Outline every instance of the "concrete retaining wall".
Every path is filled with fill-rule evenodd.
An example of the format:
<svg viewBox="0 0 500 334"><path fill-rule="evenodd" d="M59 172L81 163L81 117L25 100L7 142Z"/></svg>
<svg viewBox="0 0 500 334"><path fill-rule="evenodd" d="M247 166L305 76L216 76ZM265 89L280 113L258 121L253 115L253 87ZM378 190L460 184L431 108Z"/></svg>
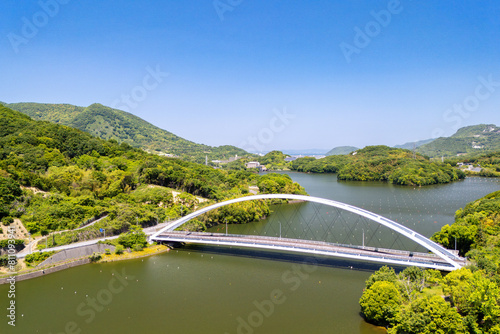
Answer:
<svg viewBox="0 0 500 334"><path fill-rule="evenodd" d="M19 275L17 275L15 280L16 282L24 280L42 276L62 270L63 270L81 265L90 263L90 259L86 258L68 263L63 264L53 267L46 269ZM7 278L0 278L0 284L4 284L8 283Z"/></svg>
<svg viewBox="0 0 500 334"><path fill-rule="evenodd" d="M114 252L115 246L104 244L95 244L93 245L86 246L65 250L60 251L47 259L38 265L37 268L63 261L79 258L86 256L89 256L96 252L104 253L104 249L110 249L111 252Z"/></svg>

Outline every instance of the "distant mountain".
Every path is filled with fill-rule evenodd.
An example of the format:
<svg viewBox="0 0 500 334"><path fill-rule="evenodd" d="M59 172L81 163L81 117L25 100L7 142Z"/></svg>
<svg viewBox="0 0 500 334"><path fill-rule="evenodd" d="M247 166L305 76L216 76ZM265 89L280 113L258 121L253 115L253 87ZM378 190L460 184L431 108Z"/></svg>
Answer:
<svg viewBox="0 0 500 334"><path fill-rule="evenodd" d="M340 147L336 147L326 153L327 156L334 155L343 155L348 154L359 149L359 148L352 146L338 146Z"/></svg>
<svg viewBox="0 0 500 334"><path fill-rule="evenodd" d="M285 154L292 155L325 155L327 151L328 150L322 149L289 149L287 150L283 150L281 151Z"/></svg>
<svg viewBox="0 0 500 334"><path fill-rule="evenodd" d="M439 157L443 156L448 157L460 155L460 154L483 153L491 152L500 150L500 128L493 124L480 124L461 128L453 135L450 137L441 137L427 144L421 146L417 148L417 152L430 157Z"/></svg>
<svg viewBox="0 0 500 334"><path fill-rule="evenodd" d="M416 148L428 143L432 142L435 139L425 139L427 140L422 140L414 142L408 142L402 145L396 145L393 147L398 148L407 149L411 150L414 148Z"/></svg>
<svg viewBox="0 0 500 334"><path fill-rule="evenodd" d="M81 107L68 104L15 103L5 105L10 108L21 112L36 120L42 120L65 125L76 128L106 140L112 139L129 144L157 154L173 154L200 162L204 161L207 154L209 159L222 159L237 155L241 156L249 154L245 151L233 146L227 146L213 147L195 143L180 137L168 131L161 129L130 113L98 104L93 104L87 107Z"/></svg>

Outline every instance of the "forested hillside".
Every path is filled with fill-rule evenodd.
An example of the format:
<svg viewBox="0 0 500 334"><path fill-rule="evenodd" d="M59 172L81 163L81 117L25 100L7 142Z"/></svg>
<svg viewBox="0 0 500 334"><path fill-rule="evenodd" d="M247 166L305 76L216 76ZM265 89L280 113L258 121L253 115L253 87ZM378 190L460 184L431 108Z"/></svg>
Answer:
<svg viewBox="0 0 500 334"><path fill-rule="evenodd" d="M468 333L485 334L500 333L500 190L470 203L464 208L457 211L454 224L445 226L433 236L434 240L453 250L456 238L458 248L462 256L466 256L470 261L470 265L442 276L440 272L433 270L424 270L414 267L407 268L397 275L392 268L385 267L373 274L366 282L366 287L360 300L361 309L367 320L375 324L389 327L389 333L397 334L444 333Z"/></svg>
<svg viewBox="0 0 500 334"><path fill-rule="evenodd" d="M236 155L242 156L248 154L243 150L233 146L227 146L213 147L195 143L180 137L168 131L159 128L132 114L120 110L107 107L97 103L86 107L82 107L66 104L17 103L16 103L5 105L14 110L20 111L36 120L42 120L65 125L76 128L100 138L107 140L112 139L156 153L174 154L191 161L204 162L207 155L210 160L215 159L223 160Z"/></svg>
<svg viewBox="0 0 500 334"><path fill-rule="evenodd" d="M430 161L429 159L418 154L414 155L412 151L401 149L392 148L385 146L368 146L349 155L345 155L329 156L321 159L307 158L301 158L297 159L291 163L291 169L297 171L317 173L338 173L338 180L371 181L385 181L402 185L426 185L440 183L446 183L461 179L465 177L464 172L445 164Z"/></svg>
<svg viewBox="0 0 500 334"><path fill-rule="evenodd" d="M444 137L438 138L431 142L421 146L416 149L418 153L431 157L449 157L456 156L459 154L481 153L482 154L489 152L500 150L500 128L492 124L479 124L481 125L470 126L459 129L455 134L450 137Z"/></svg>
<svg viewBox="0 0 500 334"><path fill-rule="evenodd" d="M265 181L274 187L266 187L266 191L304 193L304 189L285 175L261 177L254 173L245 171L223 171L204 165L173 158L167 158L151 154L112 139L107 141L70 127L31 119L25 115L0 105L0 219L6 225L18 217L33 235L45 235L51 231L73 229L92 219L104 216L108 217L92 227L77 233L58 234L55 239L57 244L72 242L97 236L99 228L105 229L107 236L125 231L134 225L149 225L159 221L184 215L203 205L249 193L249 187ZM252 202L244 205L235 205L228 208L235 218L234 222L243 223L269 213L266 203ZM245 215L241 212L254 212L254 215Z"/></svg>
<svg viewBox="0 0 500 334"><path fill-rule="evenodd" d="M348 154L359 149L359 148L352 146L340 146L332 149L326 153L327 156L334 155L341 155Z"/></svg>

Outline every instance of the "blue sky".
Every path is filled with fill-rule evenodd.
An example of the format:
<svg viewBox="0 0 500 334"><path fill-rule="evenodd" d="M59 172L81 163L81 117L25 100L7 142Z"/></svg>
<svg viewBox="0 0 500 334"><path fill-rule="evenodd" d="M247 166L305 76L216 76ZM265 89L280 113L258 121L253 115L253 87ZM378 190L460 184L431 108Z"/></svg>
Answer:
<svg viewBox="0 0 500 334"><path fill-rule="evenodd" d="M473 1L378 1L262 1L258 0L174 1L96 1L56 0L24 1L4 0L0 5L0 100L6 102L67 103L86 106L96 102L126 110L160 127L190 140L211 145L231 144L250 150L329 148L344 145L362 146L374 144L392 145L454 133L458 127L482 123L500 124L500 2L495 0Z"/></svg>

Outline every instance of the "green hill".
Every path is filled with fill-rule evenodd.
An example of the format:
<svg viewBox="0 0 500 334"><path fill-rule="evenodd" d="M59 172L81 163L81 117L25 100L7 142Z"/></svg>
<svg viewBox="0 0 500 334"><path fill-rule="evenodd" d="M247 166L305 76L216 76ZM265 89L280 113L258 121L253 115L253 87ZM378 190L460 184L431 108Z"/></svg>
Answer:
<svg viewBox="0 0 500 334"><path fill-rule="evenodd" d="M120 144L115 140L104 140L77 129L44 121L35 121L26 115L0 105L0 220L5 224L11 223L14 218L19 218L32 235L45 235L51 231L72 230L93 218L107 216L102 221L85 229L57 234L54 239L57 244L64 244L103 236L99 228L105 229L108 236L126 231L133 225L147 226L166 219L175 219L211 202L242 196L249 193L249 187L266 183L266 192L290 192L304 194L304 190L287 175L269 174L263 177L248 171L227 171L175 158L167 158L145 152L124 142ZM266 202L253 202L229 207L224 213L230 223L244 223L269 215L269 209ZM210 218L211 225L222 221L215 211ZM203 229L205 225L193 222L193 229ZM210 200L201 203L196 196ZM51 238L48 242L49 247L55 241Z"/></svg>
<svg viewBox="0 0 500 334"><path fill-rule="evenodd" d="M348 154L359 149L359 148L352 146L340 146L332 149L326 153L327 156L334 155L343 155Z"/></svg>
<svg viewBox="0 0 500 334"><path fill-rule="evenodd" d="M426 185L440 183L448 183L465 177L465 173L447 164L432 162L427 158L419 154L413 155L413 152L409 150L393 148L385 146L367 146L354 154L330 156L321 159L307 158L301 158L297 159L291 163L291 169L304 172L321 173L338 173L337 178L340 180L363 181L386 181L392 183L403 185Z"/></svg>
<svg viewBox="0 0 500 334"><path fill-rule="evenodd" d="M455 134L450 137L441 137L427 144L421 146L417 148L417 152L430 157L447 157L456 156L462 154L471 154L492 152L500 150L500 128L492 124L479 124L481 125L470 126L459 129Z"/></svg>
<svg viewBox="0 0 500 334"><path fill-rule="evenodd" d="M241 156L249 154L245 151L233 146L227 146L213 147L195 143L180 137L168 131L159 128L132 114L98 104L93 104L87 107L81 107L68 104L15 103L5 105L10 108L21 112L36 120L42 120L65 125L76 128L106 140L112 139L129 144L157 154L173 154L189 160L200 162L204 161L207 154L209 159L225 159L237 155Z"/></svg>
<svg viewBox="0 0 500 334"><path fill-rule="evenodd" d="M400 145L396 145L393 147L398 148L407 149L411 150L414 148L416 148L428 143L432 142L435 139L425 139L427 140L422 140L414 142L408 142L404 144Z"/></svg>

